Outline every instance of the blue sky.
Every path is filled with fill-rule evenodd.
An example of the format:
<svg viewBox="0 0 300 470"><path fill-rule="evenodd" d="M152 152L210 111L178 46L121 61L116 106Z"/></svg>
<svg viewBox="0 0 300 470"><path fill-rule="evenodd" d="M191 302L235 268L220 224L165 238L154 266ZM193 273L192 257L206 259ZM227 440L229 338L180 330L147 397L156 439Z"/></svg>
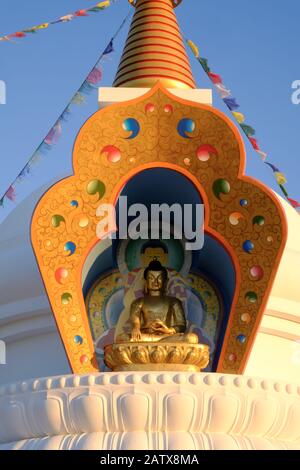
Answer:
<svg viewBox="0 0 300 470"><path fill-rule="evenodd" d="M240 104L249 124L255 128L262 149L268 152L270 160L286 174L288 181L287 187L292 198L300 200L299 179L299 169L300 106L293 105L291 101L292 90L291 85L294 80L300 79L299 36L300 1L276 2L272 0L254 0L247 2L236 0L183 0L182 5L176 9L179 22L185 35L197 42L200 48L201 55L208 58L212 71L221 74L225 83ZM45 136L86 76L114 32L130 9L127 0L118 0L111 8L87 18L80 18L66 24L58 24L16 42L0 42L0 80L5 81L7 88L7 105L0 105L0 189L1 197ZM73 143L78 130L88 117L97 110L97 94L88 97L86 106L74 107L71 119L64 125L62 137L57 146L48 153L23 184L17 186L17 203L30 192L49 180L71 173L71 156ZM54 0L50 2L38 0L1 0L0 33L6 34L48 21L82 8L87 8L97 3L97 0ZM247 153L247 174L255 177L276 190L272 174L246 142ZM129 22L115 43L115 52L103 68L104 74L102 86L108 86L112 84L129 26ZM196 61L191 57L195 77L199 88L210 88L211 84ZM214 106L227 113L225 106L218 95L214 92ZM13 204L8 203L4 213L13 208Z"/></svg>

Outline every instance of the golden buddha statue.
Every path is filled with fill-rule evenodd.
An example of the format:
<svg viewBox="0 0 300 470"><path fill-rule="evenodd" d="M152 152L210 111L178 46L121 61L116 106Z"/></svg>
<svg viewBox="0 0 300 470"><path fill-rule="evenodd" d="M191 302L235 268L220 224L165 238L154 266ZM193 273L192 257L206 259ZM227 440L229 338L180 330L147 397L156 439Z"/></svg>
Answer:
<svg viewBox="0 0 300 470"><path fill-rule="evenodd" d="M199 339L195 333L186 333L186 321L183 306L179 299L165 295L165 288L168 277L167 269L155 258L144 271L144 278L146 282L145 296L134 301L131 306L129 318L131 329L129 334L124 333L118 336L117 342L126 342L130 341L135 342L183 342L197 344Z"/></svg>
<svg viewBox="0 0 300 470"><path fill-rule="evenodd" d="M168 278L167 269L155 258L144 271L145 287L145 293L144 297L136 299L132 302L126 324L127 330L116 336L115 343L105 347L105 364L114 371L150 370L199 371L207 367L209 360L209 347L199 343L197 334L187 332L187 326L183 306L180 300L175 297L166 295L165 289Z"/></svg>

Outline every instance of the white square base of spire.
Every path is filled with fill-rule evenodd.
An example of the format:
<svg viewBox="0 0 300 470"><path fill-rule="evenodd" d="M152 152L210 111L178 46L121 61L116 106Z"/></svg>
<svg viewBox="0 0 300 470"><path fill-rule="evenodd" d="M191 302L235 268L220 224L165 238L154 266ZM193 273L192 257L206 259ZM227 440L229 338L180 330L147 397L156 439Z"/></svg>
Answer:
<svg viewBox="0 0 300 470"><path fill-rule="evenodd" d="M100 109L108 106L113 104L127 101L138 98L142 96L148 92L151 88L141 88L111 87L100 87L98 94L98 102ZM207 105L212 106L212 89L168 89L168 91L177 97L193 102Z"/></svg>

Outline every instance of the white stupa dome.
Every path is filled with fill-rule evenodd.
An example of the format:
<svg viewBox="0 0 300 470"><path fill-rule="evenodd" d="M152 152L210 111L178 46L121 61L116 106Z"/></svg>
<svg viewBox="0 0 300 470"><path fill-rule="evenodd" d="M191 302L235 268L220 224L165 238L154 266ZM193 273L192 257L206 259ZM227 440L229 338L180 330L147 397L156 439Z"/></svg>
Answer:
<svg viewBox="0 0 300 470"><path fill-rule="evenodd" d="M49 186L49 183L34 191L10 213L1 225L0 242L0 338L6 345L6 365L0 365L0 384L21 380L27 378L32 378L58 374L69 373L70 369L48 300L31 245L30 236L30 227L32 214L36 203Z"/></svg>
<svg viewBox="0 0 300 470"><path fill-rule="evenodd" d="M299 380L300 372L300 290L299 286L300 272L300 247L299 243L300 225L300 217L296 210L280 196L275 193L283 207L287 219L288 233L287 241L263 318L244 374L295 381Z"/></svg>

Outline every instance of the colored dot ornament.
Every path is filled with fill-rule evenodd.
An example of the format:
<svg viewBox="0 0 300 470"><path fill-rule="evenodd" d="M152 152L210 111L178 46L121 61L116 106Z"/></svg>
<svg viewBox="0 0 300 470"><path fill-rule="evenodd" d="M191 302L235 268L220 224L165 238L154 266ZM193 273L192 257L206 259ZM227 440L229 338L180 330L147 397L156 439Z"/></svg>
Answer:
<svg viewBox="0 0 300 470"><path fill-rule="evenodd" d="M58 268L55 272L55 277L56 281L60 284L63 284L64 282L68 276L68 270L62 267L60 268Z"/></svg>
<svg viewBox="0 0 300 470"><path fill-rule="evenodd" d="M246 207L248 204L248 200L246 199L241 199L240 202L241 207Z"/></svg>
<svg viewBox="0 0 300 470"><path fill-rule="evenodd" d="M199 146L196 153L198 160L202 162L206 162L210 159L212 155L217 155L217 151L216 150L213 146L209 145L202 145L200 146Z"/></svg>
<svg viewBox="0 0 300 470"><path fill-rule="evenodd" d="M79 219L78 224L80 228L84 228L88 226L89 222L89 221L88 217L84 216L83 216Z"/></svg>
<svg viewBox="0 0 300 470"><path fill-rule="evenodd" d="M83 339L80 335L76 335L74 338L74 342L77 344L82 345L83 343Z"/></svg>
<svg viewBox="0 0 300 470"><path fill-rule="evenodd" d="M250 254L253 250L254 249L254 245L250 240L246 240L243 244L243 249L246 253Z"/></svg>
<svg viewBox="0 0 300 470"><path fill-rule="evenodd" d="M253 225L263 226L265 222L265 218L262 216L255 216L253 219Z"/></svg>
<svg viewBox="0 0 300 470"><path fill-rule="evenodd" d="M127 118L129 119L124 120L123 125L122 124L124 130L128 132L132 132L130 136L126 138L128 140L136 138L140 131L140 125L136 119L132 118Z"/></svg>
<svg viewBox="0 0 300 470"><path fill-rule="evenodd" d="M173 112L173 106L169 104L168 104L164 106L164 112L168 114Z"/></svg>
<svg viewBox="0 0 300 470"><path fill-rule="evenodd" d="M250 274L253 279L257 281L261 280L263 278L264 274L264 273L263 269L259 266L253 266L250 270Z"/></svg>
<svg viewBox="0 0 300 470"><path fill-rule="evenodd" d="M256 293L251 291L252 292L248 292L245 297L248 302L251 303L256 303L258 299L258 297Z"/></svg>
<svg viewBox="0 0 300 470"><path fill-rule="evenodd" d="M74 254L76 250L76 244L70 241L68 242L64 245L64 251L69 252L68 256L70 256Z"/></svg>
<svg viewBox="0 0 300 470"><path fill-rule="evenodd" d="M81 365L82 364L86 364L88 361L88 357L86 355L82 355L80 358Z"/></svg>
<svg viewBox="0 0 300 470"><path fill-rule="evenodd" d="M106 154L107 161L110 163L116 163L120 161L121 159L121 154L120 150L116 147L112 145L107 145L109 146L106 146L102 149L101 154Z"/></svg>
<svg viewBox="0 0 300 470"><path fill-rule="evenodd" d="M150 103L148 103L145 107L145 111L150 113L154 112L155 108L154 104Z"/></svg>
<svg viewBox="0 0 300 470"><path fill-rule="evenodd" d="M228 358L230 362L234 363L235 361L236 363L237 358L236 354L232 353L231 353Z"/></svg>
<svg viewBox="0 0 300 470"><path fill-rule="evenodd" d="M104 196L106 189L104 183L97 179L93 179L95 180L91 180L87 185L86 189L88 194L91 195L98 195L98 200L102 198Z"/></svg>
<svg viewBox="0 0 300 470"><path fill-rule="evenodd" d="M63 216L59 215L54 215L51 220L52 226L56 228L59 227L62 222L65 222L65 220Z"/></svg>
<svg viewBox="0 0 300 470"><path fill-rule="evenodd" d="M180 121L178 125L177 130L180 136L184 138L191 138L191 136L186 133L190 133L189 134L193 133L196 127L195 123L192 119L186 118Z"/></svg>
<svg viewBox="0 0 300 470"><path fill-rule="evenodd" d="M62 294L61 299L61 301L63 305L67 305L71 302L72 298L72 295L71 294L66 292L67 293Z"/></svg>
<svg viewBox="0 0 300 470"><path fill-rule="evenodd" d="M239 224L240 219L244 218L244 217L241 213L237 212L233 212L229 217L229 221L231 225L235 226Z"/></svg>
<svg viewBox="0 0 300 470"><path fill-rule="evenodd" d="M240 344L244 344L246 341L246 336L242 334L241 334L237 336L237 340Z"/></svg>
<svg viewBox="0 0 300 470"><path fill-rule="evenodd" d="M220 197L222 194L225 195L229 194L231 189L230 184L227 180L223 179L219 179L215 181L213 185L213 191L215 196L219 199L221 199Z"/></svg>
<svg viewBox="0 0 300 470"><path fill-rule="evenodd" d="M243 322L248 324L249 322L250 324L251 318L250 314L246 313L242 315L241 316L242 323Z"/></svg>

